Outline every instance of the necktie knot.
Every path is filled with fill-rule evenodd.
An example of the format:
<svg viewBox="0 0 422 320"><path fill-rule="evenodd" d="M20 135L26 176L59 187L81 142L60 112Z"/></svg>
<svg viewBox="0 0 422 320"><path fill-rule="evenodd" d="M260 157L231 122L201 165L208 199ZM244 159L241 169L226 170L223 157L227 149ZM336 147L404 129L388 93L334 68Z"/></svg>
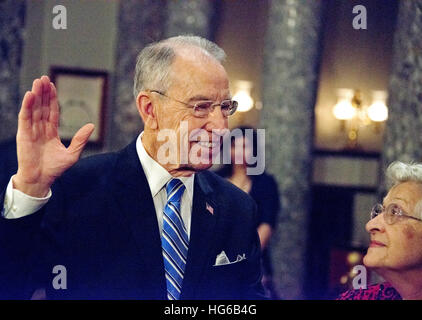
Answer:
<svg viewBox="0 0 422 320"><path fill-rule="evenodd" d="M168 182L166 187L167 197L167 202L174 203L180 203L182 196L185 190L185 187L181 180L174 178Z"/></svg>

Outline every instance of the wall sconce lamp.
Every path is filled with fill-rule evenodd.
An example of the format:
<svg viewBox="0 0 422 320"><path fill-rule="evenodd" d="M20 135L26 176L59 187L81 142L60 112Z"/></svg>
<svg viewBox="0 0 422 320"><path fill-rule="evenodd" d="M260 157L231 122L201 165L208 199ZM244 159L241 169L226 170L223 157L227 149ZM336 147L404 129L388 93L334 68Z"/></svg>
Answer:
<svg viewBox="0 0 422 320"><path fill-rule="evenodd" d="M238 101L238 106L237 111L242 112L246 112L252 109L254 105L254 101L251 96L252 82L243 80L240 80L235 82L235 94L232 99Z"/></svg>
<svg viewBox="0 0 422 320"><path fill-rule="evenodd" d="M341 121L341 130L346 131L346 125L348 125L347 135L348 139L347 148L352 149L358 148L358 142L357 144L359 130L361 127L373 124L376 133L380 133L380 124L388 119L388 109L386 105L387 95L386 91L372 91L372 104L369 106L364 105L360 91L351 89L338 89L337 92L338 98L337 103L332 109L335 118Z"/></svg>

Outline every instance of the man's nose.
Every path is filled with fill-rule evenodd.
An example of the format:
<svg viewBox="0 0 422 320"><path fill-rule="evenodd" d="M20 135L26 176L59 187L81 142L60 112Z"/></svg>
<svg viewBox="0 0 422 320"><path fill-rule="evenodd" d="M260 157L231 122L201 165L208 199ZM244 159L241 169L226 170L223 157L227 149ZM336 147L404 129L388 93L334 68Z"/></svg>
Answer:
<svg viewBox="0 0 422 320"><path fill-rule="evenodd" d="M217 131L219 130L223 131L228 128L228 118L224 116L221 110L221 106L216 106L213 111L209 113L208 118L209 122L208 123L208 129Z"/></svg>

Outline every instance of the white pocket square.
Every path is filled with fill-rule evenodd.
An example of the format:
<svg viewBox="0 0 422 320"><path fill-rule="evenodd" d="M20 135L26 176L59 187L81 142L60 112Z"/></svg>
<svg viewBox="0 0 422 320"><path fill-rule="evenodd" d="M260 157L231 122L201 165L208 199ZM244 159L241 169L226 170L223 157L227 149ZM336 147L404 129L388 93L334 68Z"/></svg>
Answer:
<svg viewBox="0 0 422 320"><path fill-rule="evenodd" d="M221 253L217 255L216 260L214 266L219 266L232 264L237 263L241 261L246 259L246 255L244 253L240 255L241 254L237 255L237 257L235 261L231 262L224 251L221 252Z"/></svg>

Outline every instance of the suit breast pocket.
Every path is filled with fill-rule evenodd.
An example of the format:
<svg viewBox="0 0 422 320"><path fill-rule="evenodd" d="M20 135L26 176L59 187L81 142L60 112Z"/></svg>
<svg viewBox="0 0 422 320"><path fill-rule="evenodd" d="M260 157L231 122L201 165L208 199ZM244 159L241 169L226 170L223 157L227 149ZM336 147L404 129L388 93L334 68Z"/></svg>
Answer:
<svg viewBox="0 0 422 320"><path fill-rule="evenodd" d="M243 261L239 262L227 264L214 266L211 267L212 274L214 275L218 278L224 278L225 280L230 282L239 280L244 272L245 267L246 269L246 261Z"/></svg>
<svg viewBox="0 0 422 320"><path fill-rule="evenodd" d="M204 282L199 286L206 288L207 295L207 299L240 299L242 298L244 283L243 277L246 265L244 261L230 264L214 266L214 265L208 267L203 279Z"/></svg>

